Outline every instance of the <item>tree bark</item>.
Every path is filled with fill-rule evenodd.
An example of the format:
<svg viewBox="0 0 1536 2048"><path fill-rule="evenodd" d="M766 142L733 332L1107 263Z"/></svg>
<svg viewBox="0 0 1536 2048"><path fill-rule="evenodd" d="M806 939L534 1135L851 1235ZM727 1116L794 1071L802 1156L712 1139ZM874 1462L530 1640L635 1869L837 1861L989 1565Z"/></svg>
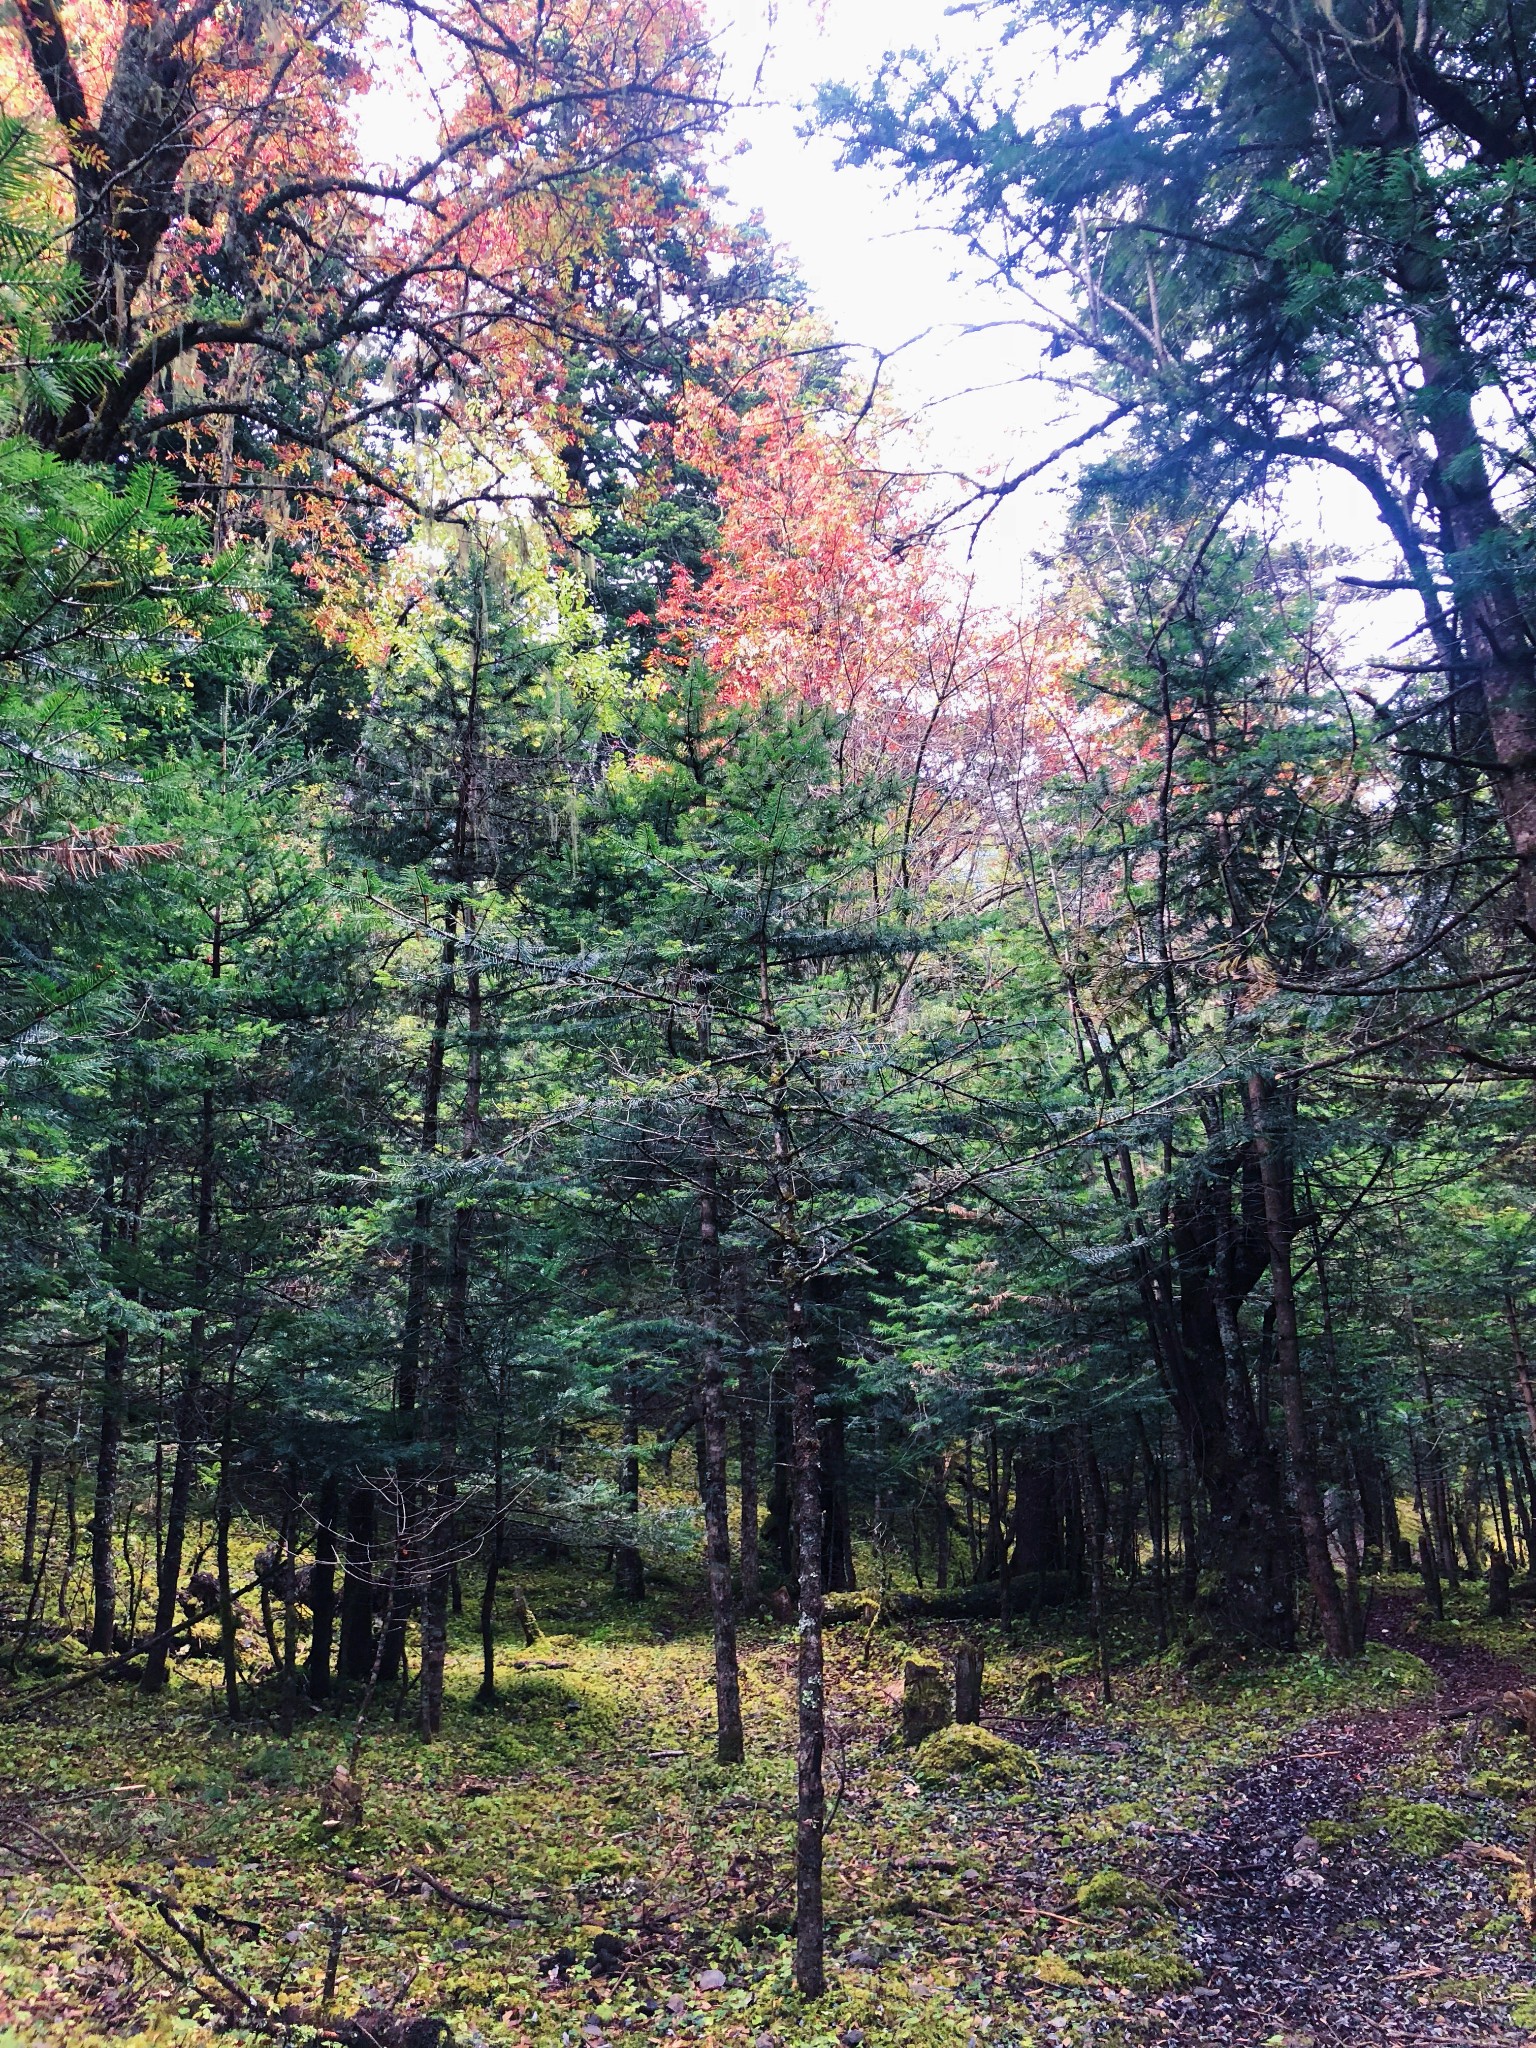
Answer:
<svg viewBox="0 0 1536 2048"><path fill-rule="evenodd" d="M942 1593L948 1590L950 1570L950 1541L948 1487L949 1453L942 1451L934 1455L933 1466L936 1511L935 1532L935 1578L937 1590Z"/></svg>
<svg viewBox="0 0 1536 2048"><path fill-rule="evenodd" d="M216 1122L214 1095L211 1085L202 1091L198 1161L198 1194L189 1347L175 1413L176 1451L165 1515L164 1543L159 1566L155 1618L140 1689L148 1696L158 1692L166 1682L171 1637L174 1626L190 1500L200 1438L201 1402L208 1347L208 1299L211 1287L215 1230ZM219 977L221 960L221 920L215 912L212 976Z"/></svg>
<svg viewBox="0 0 1536 2048"><path fill-rule="evenodd" d="M448 1606L456 1519L458 1446L462 1419L471 1257L477 1221L477 1205L461 1198L455 1205L450 1231L447 1288L435 1408L435 1475L422 1604L420 1692L420 1732L426 1741L440 1733L448 1630ZM466 976L467 1056L460 1156L466 1166L479 1155L483 1042L483 1000L481 972L472 957ZM465 936L472 949L476 932L473 913L465 910Z"/></svg>
<svg viewBox="0 0 1536 2048"><path fill-rule="evenodd" d="M31 1584L35 1574L35 1554L41 1494L45 1465L46 1428L50 1401L49 1390L44 1386L37 1393L33 1409L31 1447L28 1459L21 1568L23 1582Z"/></svg>
<svg viewBox="0 0 1536 2048"><path fill-rule="evenodd" d="M633 1523L639 1520L640 1487L638 1391L632 1367L626 1367L620 1382L619 1397L623 1454L619 1469L619 1489L626 1513ZM613 1568L614 1591L618 1598L637 1603L646 1597L644 1558L637 1544L621 1539L614 1547Z"/></svg>
<svg viewBox="0 0 1536 2048"><path fill-rule="evenodd" d="M310 1700L319 1703L330 1697L332 1674L331 1668L336 1606L335 1585L340 1509L340 1482L334 1473L325 1475L317 1507L314 1562L311 1573L311 1638L307 1667L307 1689Z"/></svg>
<svg viewBox="0 0 1536 2048"><path fill-rule="evenodd" d="M731 1571L728 1499L727 1432L722 1347L723 1299L720 1263L716 1149L713 1129L707 1128L699 1197L699 1293L704 1322L699 1390L702 1431L702 1492L706 1535L707 1569L713 1631L717 1761L723 1764L738 1764L745 1756Z"/></svg>
<svg viewBox="0 0 1536 2048"><path fill-rule="evenodd" d="M480 1706L494 1705L497 1696L495 1622L497 1591L503 1561L505 1506L505 1369L501 1366L497 1378L497 1399L493 1453L492 1532L482 1590L479 1619L482 1659L482 1678L477 1697Z"/></svg>
<svg viewBox="0 0 1536 2048"><path fill-rule="evenodd" d="M1270 1257L1270 1276L1275 1315L1275 1360L1304 1559L1328 1655L1345 1660L1356 1653L1356 1635L1334 1572L1301 1377L1299 1333L1293 1284L1292 1243L1294 1230L1288 1174L1275 1133L1272 1091L1260 1073L1249 1076L1248 1095L1251 1122L1262 1181Z"/></svg>
<svg viewBox="0 0 1536 2048"><path fill-rule="evenodd" d="M376 1531L376 1499L371 1487L364 1485L354 1488L348 1499L337 1676L344 1681L366 1681L373 1666L375 1589L373 1554Z"/></svg>
<svg viewBox="0 0 1536 2048"><path fill-rule="evenodd" d="M237 1361L232 1351L225 1380L216 1504L216 1569L222 1678L227 1713L232 1724L240 1719L238 1644L230 1545L233 1505L233 1419Z"/></svg>
<svg viewBox="0 0 1536 2048"><path fill-rule="evenodd" d="M111 1653L116 1619L117 1588L114 1542L129 1344L126 1334L114 1333L104 1345L99 1424L90 1534L92 1589L92 1621L88 1647L94 1652Z"/></svg>
<svg viewBox="0 0 1536 2048"><path fill-rule="evenodd" d="M737 1378L738 1453L740 1509L740 1552L739 1561L740 1595L743 1612L750 1615L756 1611L761 1598L761 1582L757 1456L756 1378L750 1356L744 1348Z"/></svg>

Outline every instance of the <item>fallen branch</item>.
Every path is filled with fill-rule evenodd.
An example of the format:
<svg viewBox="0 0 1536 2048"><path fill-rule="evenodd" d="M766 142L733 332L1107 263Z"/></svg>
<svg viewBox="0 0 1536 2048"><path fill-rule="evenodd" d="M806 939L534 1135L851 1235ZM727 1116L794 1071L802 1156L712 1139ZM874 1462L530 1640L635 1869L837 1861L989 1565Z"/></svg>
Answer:
<svg viewBox="0 0 1536 2048"><path fill-rule="evenodd" d="M35 1709L93 1681L123 1676L158 1643L174 1644L180 1637L190 1634L201 1622L188 1616L159 1635L149 1638L114 1657L72 1675L55 1686L19 1698L0 1720L9 1721L31 1716ZM234 1592L231 1599L237 1601L258 1587L261 1580L254 1579Z"/></svg>
<svg viewBox="0 0 1536 2048"><path fill-rule="evenodd" d="M408 1875L417 1880L449 1904L462 1911L491 1918L504 1923L519 1926L528 1925L528 1917L492 1902L473 1898L443 1883L416 1866L408 1866Z"/></svg>

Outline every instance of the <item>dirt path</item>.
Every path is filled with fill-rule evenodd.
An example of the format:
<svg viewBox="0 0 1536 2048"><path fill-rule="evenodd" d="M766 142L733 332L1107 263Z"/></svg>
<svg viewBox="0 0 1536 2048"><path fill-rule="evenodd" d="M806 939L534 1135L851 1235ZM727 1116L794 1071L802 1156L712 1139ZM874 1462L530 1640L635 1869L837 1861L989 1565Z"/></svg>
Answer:
<svg viewBox="0 0 1536 2048"><path fill-rule="evenodd" d="M1412 1633L1412 1603L1400 1599L1381 1602L1372 1618L1372 1637L1422 1656L1441 1681L1434 1697L1403 1708L1313 1723L1237 1779L1222 1815L1187 1845L1187 1853L1170 1875L1185 1909L1184 1947L1205 1978L1198 1992L1159 2000L1147 2038L1190 2048L1252 2048L1280 2036L1290 2048L1374 2047L1499 2048L1532 2040L1528 2031L1509 2025L1501 1993L1536 1979L1536 1962L1519 1927L1479 1943L1478 1921L1507 1913L1506 1868L1467 1856L1389 1861L1383 1837L1372 1835L1320 1856L1307 1831L1317 1821L1350 1819L1365 1793L1386 1790L1388 1770L1428 1728L1480 1698L1528 1680L1516 1666L1478 1650L1429 1645Z"/></svg>

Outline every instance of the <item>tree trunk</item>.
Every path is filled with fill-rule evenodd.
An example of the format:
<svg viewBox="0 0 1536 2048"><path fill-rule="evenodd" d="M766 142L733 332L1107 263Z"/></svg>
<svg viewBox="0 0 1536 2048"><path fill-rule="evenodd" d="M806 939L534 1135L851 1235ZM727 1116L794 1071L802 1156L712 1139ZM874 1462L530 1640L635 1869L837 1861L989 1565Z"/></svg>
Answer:
<svg viewBox="0 0 1536 2048"><path fill-rule="evenodd" d="M1304 1559L1328 1655L1345 1660L1356 1652L1356 1633L1335 1576L1302 1387L1299 1336L1292 1273L1293 1224L1288 1169L1274 1128L1272 1094L1263 1076L1256 1072L1249 1077L1248 1096L1254 1143L1261 1175L1270 1255L1270 1275L1275 1316L1275 1360Z"/></svg>
<svg viewBox="0 0 1536 2048"><path fill-rule="evenodd" d="M298 1514L296 1474L290 1470L288 1477L291 1499L284 1516L280 1539L280 1584L283 1618L279 1733L284 1740L291 1738L295 1723L298 1693L297 1670L297 1563L295 1534Z"/></svg>
<svg viewBox="0 0 1536 2048"><path fill-rule="evenodd" d="M477 1214L474 1203L459 1199L450 1226L447 1287L435 1409L435 1472L423 1585L419 1714L422 1739L433 1740L441 1728L448 1632L448 1607L454 1551L458 1450L462 1418L471 1261ZM472 956L476 928L473 911L464 911L465 936L472 955L466 978L467 1055L460 1158L466 1166L479 1154L483 1049L483 1002L481 972Z"/></svg>
<svg viewBox="0 0 1536 2048"><path fill-rule="evenodd" d="M1399 251L1398 269L1413 321L1422 384L1415 413L1436 451L1425 486L1438 517L1445 564L1455 596L1461 640L1480 686L1481 716L1456 721L1461 751L1476 759L1490 745L1497 767L1489 779L1517 862L1519 916L1527 935L1536 938L1536 665L1527 610L1509 565L1518 559L1519 539L1498 510L1488 459L1476 422L1475 404L1485 381L1482 365L1460 329L1452 291L1433 239L1437 229L1426 198L1424 233Z"/></svg>
<svg viewBox="0 0 1536 2048"><path fill-rule="evenodd" d="M706 1536L707 1570L713 1630L717 1760L722 1764L738 1764L745 1755L731 1573L727 1461L727 1432L722 1351L723 1304L718 1227L717 1164L713 1129L707 1129L699 1198L699 1297L704 1319L699 1394L702 1428L702 1494ZM701 1040L707 1048L707 1034L701 1029Z"/></svg>
<svg viewBox="0 0 1536 2048"><path fill-rule="evenodd" d="M227 1713L232 1725L240 1719L238 1644L230 1545L233 1505L232 1497L233 1419L237 1358L232 1350L225 1379L216 1503L215 1555L222 1677Z"/></svg>
<svg viewBox="0 0 1536 2048"><path fill-rule="evenodd" d="M374 1615L376 1590L373 1553L376 1531L376 1500L372 1487L364 1485L354 1488L348 1499L337 1674L339 1679L350 1682L366 1681L374 1664Z"/></svg>
<svg viewBox="0 0 1536 2048"><path fill-rule="evenodd" d="M740 1510L740 1545L739 1568L741 1606L748 1616L756 1612L761 1596L757 1450L756 1379L749 1352L744 1349L737 1377L738 1447Z"/></svg>
<svg viewBox="0 0 1536 2048"><path fill-rule="evenodd" d="M975 1725L980 1723L984 1660L984 1650L981 1644L967 1641L958 1647L955 1654L955 1722L961 1725Z"/></svg>
<svg viewBox="0 0 1536 2048"><path fill-rule="evenodd" d="M159 1568L155 1617L140 1687L147 1696L158 1692L166 1682L171 1635L174 1628L189 1507L200 1438L201 1401L208 1346L207 1315L211 1279L215 1227L214 1204L216 1167L214 1094L210 1086L202 1092L199 1147L198 1197L189 1348L176 1409L176 1451L165 1515L164 1541ZM220 967L220 919L214 915L213 974L217 979Z"/></svg>
<svg viewBox="0 0 1536 2048"><path fill-rule="evenodd" d="M825 1704L823 1663L821 1561L821 1490L814 1367L806 1333L804 1306L797 1268L792 1260L786 1275L786 1316L793 1413L795 1495L799 1564L797 1714L796 1939L793 1979L802 1995L815 1998L825 1991L823 1882Z"/></svg>
<svg viewBox="0 0 1536 2048"><path fill-rule="evenodd" d="M950 1567L950 1541L948 1485L949 1453L940 1451L933 1458L933 1469L936 1509L935 1534L935 1580L937 1590L942 1593L948 1590Z"/></svg>
<svg viewBox="0 0 1536 2048"><path fill-rule="evenodd" d="M307 1670L308 1698L318 1703L328 1698L331 1687L331 1667L335 1620L335 1580L338 1549L337 1526L340 1515L340 1491L338 1477L328 1472L323 1483L317 1509L314 1562L311 1573L311 1606L312 1628Z"/></svg>
<svg viewBox="0 0 1536 2048"><path fill-rule="evenodd" d="M1144 1417L1138 1413L1137 1422L1143 1456L1144 1484L1150 1533L1157 1647L1160 1653L1168 1649L1170 1638L1169 1590L1165 1542L1166 1508L1164 1498L1165 1476L1162 1462L1154 1450Z"/></svg>
<svg viewBox="0 0 1536 2048"><path fill-rule="evenodd" d="M840 1592L857 1590L852 1547L852 1524L849 1497L845 1423L842 1411L834 1406L826 1416L822 1429L820 1446L823 1502L823 1542L822 1581L824 1590Z"/></svg>
<svg viewBox="0 0 1536 2048"><path fill-rule="evenodd" d="M623 1452L619 1470L619 1490L627 1513L632 1520L638 1521L640 1490L638 1395L633 1370L626 1367L620 1386L620 1403ZM644 1601L646 1591L643 1555L637 1545L621 1539L614 1547L613 1574L614 1590L617 1597L633 1602Z"/></svg>
<svg viewBox="0 0 1536 2048"><path fill-rule="evenodd" d="M46 1426L50 1402L49 1389L39 1388L34 1405L25 1503L21 1574L22 1580L30 1585L35 1577L35 1555L42 1484L45 1467Z"/></svg>
<svg viewBox="0 0 1536 2048"><path fill-rule="evenodd" d="M90 1535L93 1606L89 1649L109 1654L113 1647L116 1616L117 1586L114 1546L115 1519L123 1427L129 1340L125 1334L114 1333L104 1345L99 1425Z"/></svg>
<svg viewBox="0 0 1536 2048"><path fill-rule="evenodd" d="M503 1561L505 1505L505 1370L498 1369L493 1464L492 1531L482 1590L479 1619L482 1659L482 1678L477 1697L480 1706L492 1706L497 1698L495 1620L498 1585Z"/></svg>

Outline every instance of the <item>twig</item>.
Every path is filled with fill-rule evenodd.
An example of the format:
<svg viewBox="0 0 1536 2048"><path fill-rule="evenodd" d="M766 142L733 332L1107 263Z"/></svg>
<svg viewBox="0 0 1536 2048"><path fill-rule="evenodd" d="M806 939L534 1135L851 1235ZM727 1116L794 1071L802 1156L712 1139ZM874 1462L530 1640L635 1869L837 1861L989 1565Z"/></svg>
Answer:
<svg viewBox="0 0 1536 2048"><path fill-rule="evenodd" d="M527 1924L527 1917L490 1901L479 1900L459 1892L416 1866L407 1866L408 1874L450 1904L463 1911L492 1918L505 1923L519 1926Z"/></svg>

